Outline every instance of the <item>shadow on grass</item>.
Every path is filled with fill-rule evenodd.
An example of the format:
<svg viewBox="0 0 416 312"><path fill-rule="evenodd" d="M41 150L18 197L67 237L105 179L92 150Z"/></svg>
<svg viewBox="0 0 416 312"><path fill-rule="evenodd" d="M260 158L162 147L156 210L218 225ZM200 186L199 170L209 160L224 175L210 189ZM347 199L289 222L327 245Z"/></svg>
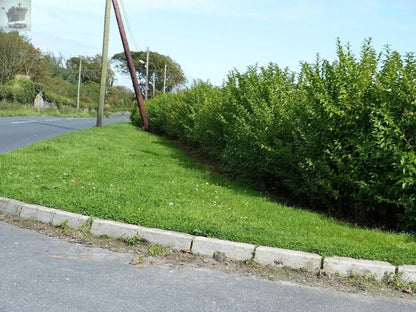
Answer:
<svg viewBox="0 0 416 312"><path fill-rule="evenodd" d="M171 152L168 157L175 159L179 165L186 169L196 170L206 175L207 182L222 187L231 188L238 194L251 195L249 196L265 199L273 203L292 206L296 209L298 207L293 199L287 198L282 194L269 194L264 187L244 181L241 179L231 177L222 171L217 163L206 157L197 151L188 146L183 145L181 142L153 134L155 139L152 143L156 144L168 149ZM150 151L144 152L153 155L162 156L158 154Z"/></svg>
<svg viewBox="0 0 416 312"><path fill-rule="evenodd" d="M380 228L377 224L365 223L358 223L353 216L341 216L315 208L304 201L299 200L293 195L284 190L276 189L271 190L260 182L254 183L241 179L243 178L229 176L220 170L218 164L209 159L191 147L173 139L160 136L154 134L154 140L152 143L168 148L170 152L169 156L176 160L183 168L188 169L197 170L203 173L208 173L206 178L209 183L214 184L221 187L232 188L234 193L240 195L248 195L253 197L265 199L272 203L279 204L293 208L314 213L323 218L328 218L333 220L340 224L355 228L366 229L378 229L387 232L401 234L405 234L405 239L407 243L416 243L416 234L399 232L390 229ZM156 154L149 151L149 154Z"/></svg>

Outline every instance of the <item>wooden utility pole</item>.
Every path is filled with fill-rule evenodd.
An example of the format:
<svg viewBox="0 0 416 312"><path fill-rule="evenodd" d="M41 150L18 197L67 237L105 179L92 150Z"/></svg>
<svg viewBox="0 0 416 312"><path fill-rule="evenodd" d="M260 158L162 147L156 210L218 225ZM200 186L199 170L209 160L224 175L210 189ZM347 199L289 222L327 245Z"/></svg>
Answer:
<svg viewBox="0 0 416 312"><path fill-rule="evenodd" d="M153 87L153 99L155 96L155 73L153 73L153 77L152 79L153 85L152 83Z"/></svg>
<svg viewBox="0 0 416 312"><path fill-rule="evenodd" d="M149 48L147 48L146 66L146 73L145 90L145 99L148 99L149 80Z"/></svg>
<svg viewBox="0 0 416 312"><path fill-rule="evenodd" d="M148 131L149 129L149 125L145 109L142 95L139 86L135 68L133 60L128 43L120 11L119 6L117 0L112 0L119 29L124 49L128 67L130 72L130 75L132 80L135 93L143 123L143 130Z"/></svg>
<svg viewBox="0 0 416 312"><path fill-rule="evenodd" d="M167 64L165 64L164 73L164 79L163 90L163 94L165 94L166 85L167 75Z"/></svg>
<svg viewBox="0 0 416 312"><path fill-rule="evenodd" d="M102 124L104 105L106 90L107 77L108 61L108 56L109 34L110 29L111 7L111 0L106 0L104 33L103 38L103 48L102 52L101 71L100 92L99 99L99 103L97 115L97 127L101 128Z"/></svg>
<svg viewBox="0 0 416 312"><path fill-rule="evenodd" d="M77 110L79 110L80 106L80 95L81 79L82 63L82 59L80 56L79 73L78 82L77 99Z"/></svg>

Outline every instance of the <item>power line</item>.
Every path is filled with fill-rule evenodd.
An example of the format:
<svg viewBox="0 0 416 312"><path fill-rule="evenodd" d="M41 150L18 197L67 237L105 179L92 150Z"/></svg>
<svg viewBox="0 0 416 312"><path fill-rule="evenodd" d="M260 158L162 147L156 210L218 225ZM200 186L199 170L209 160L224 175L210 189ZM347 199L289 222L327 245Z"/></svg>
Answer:
<svg viewBox="0 0 416 312"><path fill-rule="evenodd" d="M133 46L136 51L140 51L142 50L138 45L135 39L132 31L130 25L125 8L124 3L124 1L120 0L120 5L124 22L124 23L126 26L128 34L131 39L129 40L132 42Z"/></svg>

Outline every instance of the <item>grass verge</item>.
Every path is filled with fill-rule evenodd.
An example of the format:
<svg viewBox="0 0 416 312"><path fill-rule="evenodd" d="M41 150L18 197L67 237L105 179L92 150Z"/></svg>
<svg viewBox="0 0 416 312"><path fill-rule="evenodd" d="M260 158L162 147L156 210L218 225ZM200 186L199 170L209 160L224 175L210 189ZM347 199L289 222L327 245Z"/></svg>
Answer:
<svg viewBox="0 0 416 312"><path fill-rule="evenodd" d="M140 225L184 232L211 237L318 253L324 256L339 256L388 261L393 264L416 264L416 239L415 235L393 233L347 225L322 215L283 205L264 194L243 187L211 172L205 166L194 161L184 152L175 148L168 140L140 131L129 123L117 123L100 128L93 128L67 134L0 156L0 196L11 198L92 216Z"/></svg>
<svg viewBox="0 0 416 312"><path fill-rule="evenodd" d="M39 110L33 107L33 105L27 104L0 102L0 117L30 116L44 116L67 117L96 117L96 112L83 111L83 110L78 111L76 108L70 107L66 107L59 109L55 108L51 108Z"/></svg>

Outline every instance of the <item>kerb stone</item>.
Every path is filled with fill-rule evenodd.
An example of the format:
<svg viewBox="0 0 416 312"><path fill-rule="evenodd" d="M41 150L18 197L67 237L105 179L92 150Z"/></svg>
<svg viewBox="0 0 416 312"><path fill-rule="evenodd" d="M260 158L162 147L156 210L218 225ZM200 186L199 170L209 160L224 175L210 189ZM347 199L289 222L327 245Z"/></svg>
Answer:
<svg viewBox="0 0 416 312"><path fill-rule="evenodd" d="M88 224L89 217L87 216L77 214L65 211L57 210L56 209L52 220L52 225L57 226L58 226L66 222L67 222L68 226L72 228L77 229L84 225Z"/></svg>
<svg viewBox="0 0 416 312"><path fill-rule="evenodd" d="M20 214L20 218L25 219L29 219L41 222L47 224L52 224L53 217L55 213L55 209L40 206L31 204L28 204L22 203L22 208Z"/></svg>
<svg viewBox="0 0 416 312"><path fill-rule="evenodd" d="M305 269L310 272L318 272L321 267L322 258L320 255L309 253L284 249L269 247L260 246L256 249L255 254L254 261L261 264L268 265L275 265L283 267L287 267L295 269Z"/></svg>
<svg viewBox="0 0 416 312"><path fill-rule="evenodd" d="M139 227L138 233L138 237L147 241L151 243L157 243L163 246L170 247L179 251L183 250L190 249L192 244L193 236L186 234L170 231L151 228Z"/></svg>
<svg viewBox="0 0 416 312"><path fill-rule="evenodd" d="M16 200L0 197L0 211L14 216L18 216L20 215L23 204L23 203Z"/></svg>
<svg viewBox="0 0 416 312"><path fill-rule="evenodd" d="M94 219L91 227L91 231L92 235L97 236L106 236L116 238L123 238L128 239L138 235L139 227L134 225L120 223L118 222L99 219Z"/></svg>
<svg viewBox="0 0 416 312"><path fill-rule="evenodd" d="M380 261L376 261L356 259L343 257L329 257L324 259L324 269L327 273L332 274L337 273L344 276L349 276L355 274L362 276L369 276L374 278L377 280L382 280L386 273L395 274L395 267L389 263Z"/></svg>
<svg viewBox="0 0 416 312"><path fill-rule="evenodd" d="M219 252L224 253L226 257L230 259L235 260L243 261L248 259L252 259L255 247L254 245L245 243L240 243L209 238L203 237L197 237L193 239L192 252L194 254L198 254L204 256L213 257L215 252Z"/></svg>
<svg viewBox="0 0 416 312"><path fill-rule="evenodd" d="M410 282L415 282L416 284L416 266L414 265L402 265L404 266L399 266L398 271L398 273L402 273L401 278L402 280Z"/></svg>

